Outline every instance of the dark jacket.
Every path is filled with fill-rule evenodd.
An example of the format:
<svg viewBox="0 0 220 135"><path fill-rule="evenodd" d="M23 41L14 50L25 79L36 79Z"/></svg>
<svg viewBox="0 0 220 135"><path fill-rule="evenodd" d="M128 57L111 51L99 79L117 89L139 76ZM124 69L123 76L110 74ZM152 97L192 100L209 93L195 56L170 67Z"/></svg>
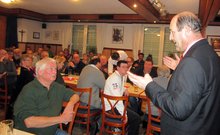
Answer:
<svg viewBox="0 0 220 135"><path fill-rule="evenodd" d="M160 87L154 82L149 83L146 88L146 92L152 100L154 104L162 109L161 126L161 134L164 135L219 135L220 131L219 125L220 125L220 72L220 59L209 44L206 39L203 39L194 44L189 50L184 57L180 62L173 74L171 78L168 86L167 91Z"/></svg>
<svg viewBox="0 0 220 135"><path fill-rule="evenodd" d="M80 75L80 74L82 70L86 65L81 61L80 62L76 64L74 62L75 66L74 67L70 67L70 66L66 68L65 73L66 74L68 74L68 70L71 69L72 70L72 74L76 74Z"/></svg>

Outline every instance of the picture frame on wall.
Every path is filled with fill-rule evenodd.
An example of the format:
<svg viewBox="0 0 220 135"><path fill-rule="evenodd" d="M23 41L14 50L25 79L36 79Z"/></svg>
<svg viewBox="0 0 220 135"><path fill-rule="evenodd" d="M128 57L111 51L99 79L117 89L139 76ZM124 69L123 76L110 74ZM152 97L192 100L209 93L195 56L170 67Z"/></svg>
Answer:
<svg viewBox="0 0 220 135"><path fill-rule="evenodd" d="M53 31L53 40L59 40L59 31Z"/></svg>
<svg viewBox="0 0 220 135"><path fill-rule="evenodd" d="M52 31L46 31L45 34L45 39L51 39L52 37Z"/></svg>
<svg viewBox="0 0 220 135"><path fill-rule="evenodd" d="M207 39L209 43L213 48L220 57L220 36L218 35L207 35Z"/></svg>
<svg viewBox="0 0 220 135"><path fill-rule="evenodd" d="M215 50L219 50L220 52L220 36L216 35L207 35L207 39L210 44L211 46L212 44L212 46Z"/></svg>
<svg viewBox="0 0 220 135"><path fill-rule="evenodd" d="M40 32L33 32L33 39L40 39Z"/></svg>
<svg viewBox="0 0 220 135"><path fill-rule="evenodd" d="M124 39L124 27L122 26L113 26L112 29L112 43L115 44L122 44Z"/></svg>

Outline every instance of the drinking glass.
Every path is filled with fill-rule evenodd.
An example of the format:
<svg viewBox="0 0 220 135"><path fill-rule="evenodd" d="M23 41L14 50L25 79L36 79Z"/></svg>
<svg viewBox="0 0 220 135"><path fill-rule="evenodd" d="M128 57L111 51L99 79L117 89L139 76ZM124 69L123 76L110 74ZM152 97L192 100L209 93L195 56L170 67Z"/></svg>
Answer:
<svg viewBox="0 0 220 135"><path fill-rule="evenodd" d="M3 135L13 135L13 128L14 124L13 120L4 120L0 122L0 133Z"/></svg>
<svg viewBox="0 0 220 135"><path fill-rule="evenodd" d="M68 69L68 76L71 76L72 74L72 69Z"/></svg>

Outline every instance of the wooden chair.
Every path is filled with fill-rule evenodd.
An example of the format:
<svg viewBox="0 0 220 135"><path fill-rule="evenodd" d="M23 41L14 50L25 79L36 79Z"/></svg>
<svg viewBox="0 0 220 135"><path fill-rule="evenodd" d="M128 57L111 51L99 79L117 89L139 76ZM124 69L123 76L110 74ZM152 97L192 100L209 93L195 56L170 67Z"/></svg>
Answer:
<svg viewBox="0 0 220 135"><path fill-rule="evenodd" d="M104 131L111 134L120 134L124 135L125 133L127 123L126 118L126 112L128 104L128 98L127 96L123 96L119 97L107 95L103 93L101 93L101 98L103 110L102 108L102 123L100 135L102 135L103 130ZM116 109L116 106L119 102L120 101L124 103L124 111L123 115L119 115ZM109 111L105 111L106 105L105 107L105 103L110 105L111 109ZM115 132L117 131L112 131L112 128L118 128L122 130Z"/></svg>
<svg viewBox="0 0 220 135"><path fill-rule="evenodd" d="M11 98L8 94L8 90L7 77L7 73L2 73L4 74L0 74L0 104L3 105L4 116L4 120L6 117L6 112Z"/></svg>
<svg viewBox="0 0 220 135"><path fill-rule="evenodd" d="M73 126L76 114L80 103L78 101L74 106L73 111L74 113L73 114L72 121L68 123L67 133L70 135L72 135ZM68 102L63 102L63 105L62 105L64 109L66 107ZM65 130L63 129L63 125L61 122L60 124L60 129Z"/></svg>
<svg viewBox="0 0 220 135"><path fill-rule="evenodd" d="M92 98L91 96L92 88L73 88L74 91L78 93L80 98L81 98L83 94L88 95L88 103L83 103L81 102L78 109L76 116L75 123L84 124L86 125L86 131L87 135L89 135L90 128L90 124L93 123L97 122L97 120L96 119L92 119L94 118L101 115L101 110L99 109L91 109L90 105L91 103L91 98Z"/></svg>
<svg viewBox="0 0 220 135"><path fill-rule="evenodd" d="M159 133L161 132L160 123L161 110L158 108L157 107L158 111L158 114L160 114L156 117L152 116L152 108L151 110L152 103L150 99L151 98L146 97L147 107L148 108L147 121L148 125L147 123L146 135L153 135L153 131L154 133L155 131Z"/></svg>

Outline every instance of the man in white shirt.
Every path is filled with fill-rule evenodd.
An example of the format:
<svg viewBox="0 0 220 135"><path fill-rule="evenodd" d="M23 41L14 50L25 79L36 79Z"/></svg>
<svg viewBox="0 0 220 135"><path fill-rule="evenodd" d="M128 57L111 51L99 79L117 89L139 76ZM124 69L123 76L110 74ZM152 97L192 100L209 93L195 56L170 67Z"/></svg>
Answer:
<svg viewBox="0 0 220 135"><path fill-rule="evenodd" d="M113 73L113 65L117 66L116 65L119 60L126 60L128 56L126 52L121 50L120 50L116 52L113 52L111 56L108 60L108 73L109 75Z"/></svg>
<svg viewBox="0 0 220 135"><path fill-rule="evenodd" d="M127 74L128 68L128 64L126 61L122 60L121 60L117 62L117 70L111 75L109 77L106 81L104 89L104 93L108 95L115 96L119 96L128 95L128 93L127 89L124 88L124 83L125 75ZM128 108L127 109L128 129L128 135L138 135L138 134L140 119L139 115L135 112ZM117 112L118 110L119 115L123 115L124 105L122 101L116 105ZM108 101L105 101L106 111L110 110L111 108L107 102Z"/></svg>

